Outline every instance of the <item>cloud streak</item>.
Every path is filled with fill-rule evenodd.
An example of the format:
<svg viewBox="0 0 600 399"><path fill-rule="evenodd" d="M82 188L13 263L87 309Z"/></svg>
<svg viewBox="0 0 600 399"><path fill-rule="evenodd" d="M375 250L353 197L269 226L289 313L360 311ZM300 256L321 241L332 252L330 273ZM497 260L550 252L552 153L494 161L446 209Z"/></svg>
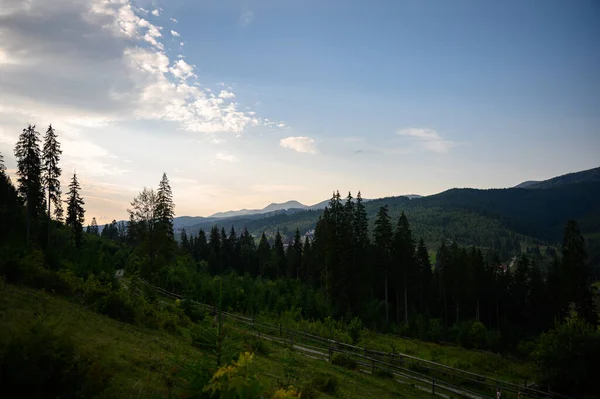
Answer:
<svg viewBox="0 0 600 399"><path fill-rule="evenodd" d="M397 135L411 139L424 149L432 152L441 153L446 153L458 145L455 142L445 139L439 135L439 133L432 129L420 128L409 128L398 131Z"/></svg>
<svg viewBox="0 0 600 399"><path fill-rule="evenodd" d="M316 146L316 141L312 138L301 136L294 137L290 137L284 138L280 140L280 146L284 148L291 149L298 152L303 153L308 153L313 154L317 153Z"/></svg>

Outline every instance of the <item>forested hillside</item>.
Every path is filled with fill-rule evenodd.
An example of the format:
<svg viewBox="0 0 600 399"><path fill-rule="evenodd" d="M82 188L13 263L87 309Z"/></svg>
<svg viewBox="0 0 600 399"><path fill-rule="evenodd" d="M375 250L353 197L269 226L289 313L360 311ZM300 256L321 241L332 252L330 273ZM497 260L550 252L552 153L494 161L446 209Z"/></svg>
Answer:
<svg viewBox="0 0 600 399"><path fill-rule="evenodd" d="M577 397L596 390L591 374L584 371L599 354L598 317L595 294L590 287L591 267L580 225L595 231L587 217L598 214L598 183L582 183L543 190L451 190L436 196L412 200L400 197L363 202L360 193L343 198L336 192L325 210L282 214L266 218L239 220L238 228L182 231L180 241L175 240L173 195L166 172L155 188L143 188L130 204L128 222L110 224L101 231L85 209L85 196L74 173L69 184L66 201L61 200L60 146L51 126L47 129L42 150L36 126L28 126L19 137L15 152L18 166L16 188L0 166L0 274L3 283L21 284L65 296L109 317L175 333L203 316L191 307L168 311L154 295L137 287L138 278L188 298L254 317L293 314L294 320L334 325L359 337L364 328L426 340L451 342L466 347L514 354L536 362L540 384ZM548 252L549 266L542 268L538 257L521 254L521 241L528 234L558 242L559 252ZM276 230L271 241L264 232L271 222L276 226L303 223L315 229L313 238L304 239L297 227L286 249L282 234ZM11 353L11 337L0 339L0 362ZM113 277L117 269L124 269L132 284L123 287ZM556 359L578 373L559 373L554 366ZM573 352L561 343L567 341L581 346ZM502 251L511 256L511 265L500 261ZM259 241L252 237L250 228L261 232ZM84 230L84 220L92 219L89 227Z"/></svg>
<svg viewBox="0 0 600 399"><path fill-rule="evenodd" d="M437 246L444 240L457 241L459 245L468 246L472 245L497 251L501 260L508 260L516 252L525 251L525 243L545 245L556 245L561 240L565 223L570 219L579 221L583 233L588 240L587 246L592 258L594 268L600 267L595 233L600 233L600 186L600 182L593 181L561 185L548 189L496 189L488 190L466 189L452 189L436 195L421 198L391 197L365 202L364 206L370 220L369 233L372 237L374 216L382 205L388 205L390 215L396 220L402 211L409 217L415 236L423 239L429 247ZM270 214L205 221L185 228L187 233L196 234L201 230L207 232L214 226L240 231L245 228L257 238L264 232L273 240L277 231L283 236L284 243L290 241L296 228L303 234L315 228L319 217L323 214L322 210L301 211L296 210Z"/></svg>

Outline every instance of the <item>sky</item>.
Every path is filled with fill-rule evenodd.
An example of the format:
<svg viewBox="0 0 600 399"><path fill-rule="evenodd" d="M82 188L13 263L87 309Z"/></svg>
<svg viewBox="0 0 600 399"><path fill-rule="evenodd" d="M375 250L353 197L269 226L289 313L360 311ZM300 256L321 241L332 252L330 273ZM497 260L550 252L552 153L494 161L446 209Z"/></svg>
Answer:
<svg viewBox="0 0 600 399"><path fill-rule="evenodd" d="M415 193L428 196L455 187L493 188L513 186L525 180L539 180L600 165L600 3L593 0L508 0L500 2L469 0L302 0L0 0L0 151L14 182L14 143L29 122L43 134L51 122L62 144L63 192L74 171L82 184L87 223L95 216L100 224L127 218L128 204L143 187L157 187L164 171L169 176L178 216L207 216L219 211L262 208L270 203L295 199L309 206L330 197L334 189L373 198Z"/></svg>

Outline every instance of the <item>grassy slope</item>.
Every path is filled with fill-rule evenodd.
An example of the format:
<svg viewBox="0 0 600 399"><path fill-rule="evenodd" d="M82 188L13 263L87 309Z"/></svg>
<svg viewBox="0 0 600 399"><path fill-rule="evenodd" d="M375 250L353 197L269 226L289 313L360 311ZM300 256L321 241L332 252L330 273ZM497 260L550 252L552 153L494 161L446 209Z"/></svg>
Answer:
<svg viewBox="0 0 600 399"><path fill-rule="evenodd" d="M490 352L467 350L458 346L441 345L436 343L405 339L393 336L367 334L360 343L370 349L390 352L393 344L396 351L456 368L519 384L523 383L525 379L532 380L533 370L530 364L516 361Z"/></svg>
<svg viewBox="0 0 600 399"><path fill-rule="evenodd" d="M39 315L61 332L71 337L81 353L88 354L114 372L108 387L101 398L135 398L168 397L169 385L177 398L182 392L182 385L175 375L177 368L171 359L189 359L208 355L193 348L187 338L147 329L116 321L84 309L79 305L43 292L5 284L0 290L0 339L4 339L7 334L18 334L31 328ZM381 398L416 397L433 397L406 384L402 384L390 379L372 377L343 369L324 362L298 356L305 366L300 368L299 376L301 381L310 379L315 373L326 372L337 375L340 381L337 397L354 398L377 397ZM264 374L262 378L274 385L277 378L283 379L282 347L272 344L273 351L269 356L257 356L256 370ZM330 397L322 393L321 397Z"/></svg>

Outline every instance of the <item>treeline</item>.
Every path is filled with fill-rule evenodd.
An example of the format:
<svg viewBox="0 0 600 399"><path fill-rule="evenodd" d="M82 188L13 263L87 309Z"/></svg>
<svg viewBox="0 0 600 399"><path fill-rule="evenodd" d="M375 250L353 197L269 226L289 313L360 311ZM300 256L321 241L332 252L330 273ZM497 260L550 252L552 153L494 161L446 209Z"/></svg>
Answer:
<svg viewBox="0 0 600 399"><path fill-rule="evenodd" d="M447 332L456 340L460 330L479 322L489 333L489 338L477 344L491 349L515 347L521 339L533 337L553 326L556 319L563 320L569 313L569 306L573 301L579 314L590 323L597 323L592 294L588 285L589 272L583 240L575 222L569 222L565 228L562 258L549 251L554 260L546 273L542 272L537 257L515 256L512 262L501 263L496 255L487 260L479 248L461 248L454 242L443 241L437 251L435 264L431 264L429 252L423 240L414 238L408 219L404 213L394 222L389 215L387 206L381 206L374 222L373 239L368 231L369 221L359 192L355 201L350 194L344 202L336 192L318 222L314 239L301 236L297 229L294 239L286 243L278 231L272 244L263 233L257 245L246 228L239 235L236 230L213 227L208 234L201 230L197 235L182 232L179 251L189 260L145 276L156 282L179 281L166 288L200 292L202 288L190 286L190 265L195 268L194 272L221 275L230 273L268 280L292 280L301 282L304 288L303 300L288 302L303 309L304 318L322 318L323 303L336 318L360 317L367 326L430 338L433 331ZM238 287L249 291L248 285ZM521 246L516 241L508 245ZM279 294L287 295L284 288Z"/></svg>

